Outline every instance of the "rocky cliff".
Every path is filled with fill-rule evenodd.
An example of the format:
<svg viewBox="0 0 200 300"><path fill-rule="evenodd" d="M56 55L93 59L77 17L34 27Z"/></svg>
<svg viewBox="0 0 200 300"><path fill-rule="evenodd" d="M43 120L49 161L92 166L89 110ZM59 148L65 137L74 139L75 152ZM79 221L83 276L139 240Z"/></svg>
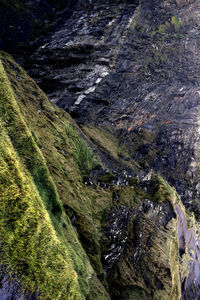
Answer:
<svg viewBox="0 0 200 300"><path fill-rule="evenodd" d="M66 2L38 1L33 11L31 2L15 2L20 12L11 24L10 17L17 9L12 1L0 3L5 12L1 48L13 53L35 80L37 85L12 58L3 51L0 55L0 125L1 129L0 154L0 197L1 227L0 259L1 273L0 299L164 299L198 299L200 294L199 175L199 53L198 40L200 8L198 1L143 1L102 1ZM17 27L23 19L30 23L26 31L18 32ZM17 35L5 31L7 24L15 27ZM34 26L35 22L46 23L46 31ZM32 41L26 39L32 31ZM47 98L41 88L46 92L51 102Z"/></svg>
<svg viewBox="0 0 200 300"><path fill-rule="evenodd" d="M142 168L153 168L160 172L179 192L185 205L198 211L199 187L199 147L199 49L198 45L199 19L200 10L198 1L166 1L131 1L125 2L109 1L105 4L99 3L75 11L72 18L68 19L59 30L54 33L48 41L39 48L28 63L32 75L47 93L52 101L71 113L85 127L88 133L91 122L97 128L103 129L114 134L128 151L130 159L136 160Z"/></svg>

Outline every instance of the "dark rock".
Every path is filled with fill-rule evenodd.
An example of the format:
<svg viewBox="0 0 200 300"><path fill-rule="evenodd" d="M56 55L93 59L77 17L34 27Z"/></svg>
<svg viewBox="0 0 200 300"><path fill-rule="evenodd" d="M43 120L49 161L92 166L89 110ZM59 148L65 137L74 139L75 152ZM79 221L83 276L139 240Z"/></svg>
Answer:
<svg viewBox="0 0 200 300"><path fill-rule="evenodd" d="M133 159L137 161L141 167L146 169L153 168L162 174L177 190L181 194L183 201L188 208L192 203L197 203L199 198L196 186L199 180L198 166L193 163L198 161L199 126L198 122L199 108L199 73L198 35L199 29L197 16L199 9L197 1L187 2L179 1L175 4L168 5L167 0L163 1L142 1L140 6L137 1L127 1L123 3L116 1L109 1L102 5L101 1L79 4L73 13L73 17L66 20L45 44L40 47L28 62L27 66L42 88L48 93L51 100L66 110L81 123L94 122L106 127L112 125L114 130L122 145L126 146ZM185 12L186 6L190 13L187 18ZM198 207L194 205L193 210L199 211ZM70 84L65 84L66 78Z"/></svg>
<svg viewBox="0 0 200 300"><path fill-rule="evenodd" d="M35 300L39 299L39 293L30 293L22 292L20 284L15 278L8 278L7 276L3 276L3 274L0 283L0 299L3 300L13 299L14 300ZM2 270L4 268L1 268L1 272Z"/></svg>

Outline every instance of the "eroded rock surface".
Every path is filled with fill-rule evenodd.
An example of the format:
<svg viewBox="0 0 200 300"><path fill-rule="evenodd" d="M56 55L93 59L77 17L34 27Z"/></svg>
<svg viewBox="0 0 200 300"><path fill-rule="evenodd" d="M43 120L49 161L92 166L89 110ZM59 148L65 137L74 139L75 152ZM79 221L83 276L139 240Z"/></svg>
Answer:
<svg viewBox="0 0 200 300"><path fill-rule="evenodd" d="M29 293L22 292L20 284L17 280L8 278L6 276L2 279L1 279L0 298L2 300L6 300L10 299L17 300L25 300L23 299L30 300L35 300L39 299L39 294L33 293Z"/></svg>
<svg viewBox="0 0 200 300"><path fill-rule="evenodd" d="M194 220L187 220L183 210L178 204L176 207L176 211L178 219L177 226L179 249L180 258L183 264L185 264L181 272L182 291L183 299L199 299L200 295L200 267L199 263L200 259L200 244L199 227L198 223L194 228ZM184 261L187 261L186 265Z"/></svg>
<svg viewBox="0 0 200 300"><path fill-rule="evenodd" d="M142 199L138 207L132 207L122 206L113 210L109 215L106 222L105 233L110 242L105 253L103 258L105 269L110 286L113 299L129 299L124 295L129 295L130 299L199 299L200 294L199 291L200 273L199 256L200 252L199 247L199 226L195 221L194 216L187 214L184 207L172 190L167 201L160 203L153 202L149 199Z"/></svg>
<svg viewBox="0 0 200 300"><path fill-rule="evenodd" d="M142 167L156 169L174 186L181 195L185 205L198 213L199 185L199 103L200 99L199 80L199 34L200 26L199 22L200 10L198 1L163 1L127 1L123 2L113 1L89 3L84 7L80 5L74 13L46 43L42 45L28 63L27 67L42 88L46 91L53 102L68 111L81 123L92 122L96 125L112 131L128 149L130 154Z"/></svg>

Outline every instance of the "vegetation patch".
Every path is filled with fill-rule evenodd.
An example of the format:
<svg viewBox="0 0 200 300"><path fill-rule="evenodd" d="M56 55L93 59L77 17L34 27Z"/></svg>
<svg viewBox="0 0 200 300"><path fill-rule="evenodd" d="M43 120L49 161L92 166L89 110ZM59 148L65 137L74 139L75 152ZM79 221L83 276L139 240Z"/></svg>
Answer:
<svg viewBox="0 0 200 300"><path fill-rule="evenodd" d="M0 195L1 199L0 212L1 217L0 226L1 242L0 263L5 267L11 278L15 275L15 279L20 283L21 289L28 293L37 292L40 299L91 299L91 294L97 299L110 299L105 290L98 280L71 224L64 210L60 198L67 198L68 193L72 193L68 179L73 180L73 174L69 174L70 166L74 171L76 179L75 183L82 185L80 168L73 155L73 146L69 146L72 140L66 136L66 127L70 125L68 116L54 107L36 85L12 59L12 58L1 52L0 79L0 126L1 130L0 153ZM94 160L90 160L90 165L81 166L87 172L87 168L93 167ZM61 185L59 177L66 182L65 191ZM53 115L55 122L49 119L49 114ZM82 141L82 149L86 149L86 144ZM69 162L69 168L64 168Z"/></svg>

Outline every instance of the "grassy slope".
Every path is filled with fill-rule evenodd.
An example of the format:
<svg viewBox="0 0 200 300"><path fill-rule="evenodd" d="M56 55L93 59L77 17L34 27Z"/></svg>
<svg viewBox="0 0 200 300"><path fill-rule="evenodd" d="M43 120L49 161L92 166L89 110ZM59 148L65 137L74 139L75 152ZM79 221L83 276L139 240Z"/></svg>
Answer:
<svg viewBox="0 0 200 300"><path fill-rule="evenodd" d="M83 179L99 162L77 131L76 126L68 114L51 104L32 79L5 53L0 53L0 128L1 132L0 141L0 232L1 240L0 265L5 266L7 271L21 282L21 286L28 291L38 291L41 299L110 299L96 275L106 283L101 262L101 251L108 243L103 233L102 225L107 214L113 206L118 207L122 205L136 209L141 205L141 200L147 198L158 203L169 200L173 206L177 204L175 192L161 177L155 177L155 187L153 195L147 195L145 191L140 189L134 179L131 185L124 188L114 186L110 189L92 188L85 186ZM141 290L133 285L127 288L127 277L131 278L134 270L126 266L126 260L122 260L119 265L123 275L120 280L119 284L125 287L124 299L147 299L145 284ZM178 278L179 268L177 253L177 240L169 238L171 253L168 257L172 275L172 284L171 299L178 299L180 291ZM127 154L119 146L117 140L111 140L107 134L99 129L88 127L84 131L94 141L106 148L108 140L114 158L118 158L119 153ZM76 216L76 221L78 233L72 227L66 212L70 216ZM164 293L155 287L155 295L164 299ZM117 203L113 199L114 191L120 195ZM177 225L173 224L171 231L175 230ZM151 230L146 222L146 230ZM154 243L159 244L159 240Z"/></svg>
<svg viewBox="0 0 200 300"><path fill-rule="evenodd" d="M81 232L81 238L84 245L87 245L87 252L95 268L95 270L100 277L104 276L100 258L100 246L99 242L102 236L101 225L105 212L109 210L112 205L112 192L98 188L94 190L84 185L83 180L83 176L87 175L89 171L99 163L90 149L74 128L75 125L69 115L60 109L51 104L44 93L38 87L35 83L7 54L2 53L1 58L9 79L23 117L30 129L35 142L42 153L50 173L56 186L57 191L61 201L69 214L75 212L78 217L79 232ZM42 190L45 199L45 195L49 188ZM59 216L59 209L56 204L56 212ZM38 182L39 189L41 185L41 181L39 177ZM36 170L36 178L38 175L38 170ZM25 152L26 147L22 146ZM57 223L61 224L59 219ZM29 150L27 150L29 158ZM40 177L43 178L43 173Z"/></svg>
<svg viewBox="0 0 200 300"><path fill-rule="evenodd" d="M62 171L65 179L68 172L76 170L74 176L82 178L80 174L97 163L93 155L84 142L80 142L82 148L75 148L80 138L70 123L59 111L49 104L46 98L32 80L28 78L24 72L15 65L11 58L1 53L1 59L4 65L0 64L0 124L1 128L0 157L0 194L1 202L0 206L1 222L0 235L4 242L1 246L0 263L21 282L21 286L29 291L38 291L41 299L85 299L89 295L98 299L105 299L109 298L103 287L98 280L78 240L75 232L69 220L64 211L58 193L61 199L69 197L63 191L65 187L56 188L49 170L56 173L56 164ZM45 114L52 113L58 121L52 121L38 113L38 105L47 105ZM68 143L67 151L68 160L58 148L60 142L65 136ZM21 106L28 105L27 114L28 125L24 120L25 109L22 113L18 105L21 100ZM48 168L45 161L45 151L51 147L52 142L52 148L48 155ZM85 153L83 158L79 158L77 151ZM20 97L23 87L23 83L27 91ZM36 124L38 131L33 126L42 118L41 124ZM7 66L7 70L11 84L8 79L4 67ZM72 134L75 140L69 145ZM85 165L85 157L89 159L88 164ZM44 147L44 156L39 148ZM48 133L44 125L47 120ZM18 90L19 94L13 93L13 89ZM12 81L12 74L14 79L19 81L19 83ZM38 132L42 132L41 136L37 136ZM64 165L69 163L69 169ZM79 206L85 206L82 202ZM72 194L69 188L68 193ZM15 72L19 72L18 77ZM69 178L73 178L72 173ZM60 184L55 180L58 186Z"/></svg>
<svg viewBox="0 0 200 300"><path fill-rule="evenodd" d="M131 169L137 172L140 167L134 160L130 158L130 154L128 153L127 148L122 145L120 145L120 139L115 136L117 134L111 128L107 128L105 129L88 123L88 124L82 126L81 128L84 133L88 138L93 145L97 147L96 148L100 150L102 154L110 160L115 167L115 168L119 168L123 169L124 168Z"/></svg>

